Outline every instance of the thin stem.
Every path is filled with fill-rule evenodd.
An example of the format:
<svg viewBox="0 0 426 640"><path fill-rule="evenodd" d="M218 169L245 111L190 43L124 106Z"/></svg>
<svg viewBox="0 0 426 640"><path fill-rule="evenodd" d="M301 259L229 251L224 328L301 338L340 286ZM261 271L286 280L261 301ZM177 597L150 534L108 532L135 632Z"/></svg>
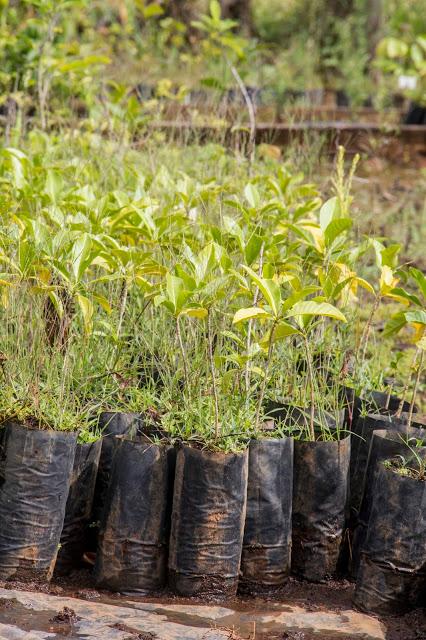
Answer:
<svg viewBox="0 0 426 640"><path fill-rule="evenodd" d="M272 358L273 348L273 339L274 333L278 320L275 320L271 328L269 339L267 359L264 372L264 377L262 383L256 412L255 425L255 430L257 434L259 428L260 414L266 389L268 374Z"/></svg>
<svg viewBox="0 0 426 640"><path fill-rule="evenodd" d="M408 390L409 383L412 375L408 375L403 389L399 405L397 411L395 415L396 418L400 418L402 413L406 395ZM418 354L418 350L416 349L410 365L410 371L414 368L417 358Z"/></svg>
<svg viewBox="0 0 426 640"><path fill-rule="evenodd" d="M179 344L183 364L184 372L185 387L185 391L189 390L189 381L188 368L186 354L182 337L181 333L179 319L179 315L176 318L176 332Z"/></svg>
<svg viewBox="0 0 426 640"><path fill-rule="evenodd" d="M122 327L124 318L128 294L128 285L126 279L124 279L122 285L120 294L119 317L117 327L117 339L119 339L121 332Z"/></svg>
<svg viewBox="0 0 426 640"><path fill-rule="evenodd" d="M235 66L227 59L225 59L233 76L242 94L246 104L250 123L249 146L248 153L250 164L253 164L255 148L256 126L256 118L254 106L249 94L242 79Z"/></svg>
<svg viewBox="0 0 426 640"><path fill-rule="evenodd" d="M417 348L416 353L417 355L420 350L420 357L419 362L417 368L417 372L413 391L410 406L408 420L408 427L411 427L412 417L414 408L415 400L418 389L422 368L424 355L424 351Z"/></svg>
<svg viewBox="0 0 426 640"><path fill-rule="evenodd" d="M248 323L246 344L247 360L245 367L245 378L246 398L247 404L249 399L250 385L250 370L249 353L251 345L251 339L252 331L253 319L251 318ZM263 269L264 243L262 243L259 256L259 269L258 273L259 277L262 277ZM259 289L260 288L256 287L253 300L253 306L256 306L258 300L259 294Z"/></svg>
<svg viewBox="0 0 426 640"><path fill-rule="evenodd" d="M208 354L209 358L210 368L212 379L212 385L214 401L215 417L215 438L217 439L219 436L220 427L219 422L219 407L217 389L215 375L215 368L213 354L213 340L211 322L211 315L210 310L207 317L208 333Z"/></svg>
<svg viewBox="0 0 426 640"><path fill-rule="evenodd" d="M314 422L315 411L314 378L313 371L312 362L308 339L306 334L303 335L304 339L306 355L308 374L309 383L310 391L310 414L309 435L311 440L314 441L315 439Z"/></svg>
<svg viewBox="0 0 426 640"><path fill-rule="evenodd" d="M381 299L381 295L377 294L374 301L371 311L363 332L360 339L359 348L360 350L362 347L362 362L366 361L365 360L368 343L372 324L374 317L379 305Z"/></svg>
<svg viewBox="0 0 426 640"><path fill-rule="evenodd" d="M388 410L391 396L393 388L393 384L390 384L388 388L388 390L386 398L385 409Z"/></svg>

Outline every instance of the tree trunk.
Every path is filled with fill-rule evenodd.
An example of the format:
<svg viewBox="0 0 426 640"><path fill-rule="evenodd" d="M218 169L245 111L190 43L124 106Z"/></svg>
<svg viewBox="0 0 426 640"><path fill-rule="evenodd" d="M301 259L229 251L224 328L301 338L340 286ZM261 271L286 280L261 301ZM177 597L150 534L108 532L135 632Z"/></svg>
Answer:
<svg viewBox="0 0 426 640"><path fill-rule="evenodd" d="M370 57L371 61L374 59L377 45L382 35L383 27L383 0L371 0L368 3L368 20L367 24L368 32L368 42Z"/></svg>
<svg viewBox="0 0 426 640"><path fill-rule="evenodd" d="M189 28L191 22L194 18L193 5L194 3L189 0L170 0L164 8L166 15L184 24Z"/></svg>
<svg viewBox="0 0 426 640"><path fill-rule="evenodd" d="M227 19L235 20L239 22L241 31L247 36L253 35L253 26L251 8L251 0L221 0L220 2L222 10L222 16Z"/></svg>

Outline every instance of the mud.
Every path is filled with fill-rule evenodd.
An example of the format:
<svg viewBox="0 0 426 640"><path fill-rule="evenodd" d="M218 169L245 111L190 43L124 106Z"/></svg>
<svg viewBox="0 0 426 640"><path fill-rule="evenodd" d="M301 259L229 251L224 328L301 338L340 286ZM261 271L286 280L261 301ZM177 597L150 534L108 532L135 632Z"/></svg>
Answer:
<svg viewBox="0 0 426 640"><path fill-rule="evenodd" d="M168 622L186 626L222 630L225 635L221 637L243 640L281 640L287 638L295 640L351 640L375 637L370 635L351 635L345 632L347 615L359 615L351 608L354 584L345 580L333 580L323 584L311 584L291 577L281 589L275 589L258 597L239 596L229 599L220 606L210 606L211 599L200 600L177 597L166 591L159 597L130 598L122 595L94 589L89 571L79 571L43 587L43 592L58 596L79 598L91 607L108 605L133 608L141 612L154 612ZM0 639L10 639L2 634L1 624L18 624L20 628L44 631L55 633L54 640L64 638L80 640L88 636L76 635L69 624L53 624L49 621L57 614L59 609L46 611L29 611L12 600L12 606L2 598L0 602ZM403 616L382 618L368 617L372 625L382 623L386 629L385 640L426 640L426 612L419 609ZM40 592L40 585L9 583L1 586L14 590ZM334 614L339 615L339 630L321 630ZM138 636L132 635L126 631L127 635L115 636L121 640L137 640ZM300 628L300 620L309 624L312 628ZM81 615L76 607L71 605L77 615ZM125 621L132 631L135 627ZM16 615L15 606L21 607ZM211 640L212 636L206 635L206 640ZM142 634L142 640L149 639Z"/></svg>
<svg viewBox="0 0 426 640"><path fill-rule="evenodd" d="M115 623L111 628L126 632L130 635L128 640L155 640L158 638L157 634L148 632L149 633L141 633L125 624L119 623Z"/></svg>

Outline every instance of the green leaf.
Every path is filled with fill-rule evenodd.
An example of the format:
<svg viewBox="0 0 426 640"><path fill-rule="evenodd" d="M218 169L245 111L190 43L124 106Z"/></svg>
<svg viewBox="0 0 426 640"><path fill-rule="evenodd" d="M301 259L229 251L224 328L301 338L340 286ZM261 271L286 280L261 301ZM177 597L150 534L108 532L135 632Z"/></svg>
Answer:
<svg viewBox="0 0 426 640"><path fill-rule="evenodd" d="M189 308L184 308L180 313L180 315L186 315L190 317L199 318L197 319L202 319L206 318L208 314L208 310L206 308L200 307L193 307Z"/></svg>
<svg viewBox="0 0 426 640"><path fill-rule="evenodd" d="M297 302L287 314L287 317L294 317L303 315L319 317L330 317L346 323L346 319L343 313L333 305L325 302L316 302L311 300L309 301Z"/></svg>
<svg viewBox="0 0 426 640"><path fill-rule="evenodd" d="M289 336L300 334L300 331L289 323L285 322L286 321L281 321L276 327L274 331L273 338L273 342L284 339Z"/></svg>
<svg viewBox="0 0 426 640"><path fill-rule="evenodd" d="M328 224L326 229L324 233L326 246L328 247L332 245L336 238L346 231L352 227L352 220L348 218L339 218L334 220L333 220Z"/></svg>
<svg viewBox="0 0 426 640"><path fill-rule="evenodd" d="M321 207L319 216L320 220L320 227L324 234L328 226L334 218L338 215L339 211L339 207L338 198L335 196L325 202Z"/></svg>
<svg viewBox="0 0 426 640"><path fill-rule="evenodd" d="M400 312L391 317L391 318L386 324L383 334L386 338L394 335L398 333L407 323L404 312Z"/></svg>
<svg viewBox="0 0 426 640"><path fill-rule="evenodd" d="M256 186L249 182L244 189L244 193L245 197L249 204L253 208L258 208L260 205L260 196Z"/></svg>
<svg viewBox="0 0 426 640"><path fill-rule="evenodd" d="M415 310L413 311L409 311L405 312L405 318L407 322L419 324L426 325L426 311L422 310Z"/></svg>
<svg viewBox="0 0 426 640"><path fill-rule="evenodd" d="M251 307L247 308L239 309L235 314L233 320L233 324L237 324L237 323L251 319L264 317L263 318L272 317L266 310L259 307Z"/></svg>
<svg viewBox="0 0 426 640"><path fill-rule="evenodd" d="M388 247L381 250L380 254L381 258L381 266L386 266L392 269L396 268L398 264L397 258L398 254L401 249L401 244L393 244Z"/></svg>
<svg viewBox="0 0 426 640"><path fill-rule="evenodd" d="M72 271L77 282L79 282L88 265L90 252L92 247L92 241L90 237L87 233L83 233L74 243L71 253Z"/></svg>
<svg viewBox="0 0 426 640"><path fill-rule="evenodd" d="M279 285L271 279L260 278L251 268L245 265L242 265L251 278L261 291L265 299L271 308L274 316L278 318L281 306L281 294Z"/></svg>
<svg viewBox="0 0 426 640"><path fill-rule="evenodd" d="M164 14L164 9L159 4L155 3L153 3L143 8L143 15L145 19L148 19L154 17L160 16Z"/></svg>
<svg viewBox="0 0 426 640"><path fill-rule="evenodd" d="M110 304L106 298L103 295L99 294L93 294L93 298L106 312L106 313L110 314L112 313L112 309Z"/></svg>
<svg viewBox="0 0 426 640"><path fill-rule="evenodd" d="M55 291L49 291L48 296L54 307L57 313L59 318L63 318L64 312L63 304L61 299L57 294Z"/></svg>
<svg viewBox="0 0 426 640"><path fill-rule="evenodd" d="M409 272L410 276L414 279L419 287L424 298L426 301L426 278L424 274L419 269L412 267L409 270Z"/></svg>
<svg viewBox="0 0 426 640"><path fill-rule="evenodd" d="M393 298L397 298L399 300L403 302L404 301L408 303L412 303L420 307L422 306L420 299L415 295L409 293L400 287L396 287L391 290L389 295Z"/></svg>
<svg viewBox="0 0 426 640"><path fill-rule="evenodd" d="M375 295L375 292L373 286L366 280L358 276L354 278L354 281L360 286L366 290L373 295Z"/></svg>
<svg viewBox="0 0 426 640"><path fill-rule="evenodd" d="M180 313L185 303L189 296L189 293L185 290L184 285L184 281L180 278L167 273L166 276L166 289L167 297L173 309L175 315Z"/></svg>
<svg viewBox="0 0 426 640"><path fill-rule="evenodd" d="M210 12L211 16L215 22L219 22L221 19L221 8L220 3L216 0L211 0L210 5Z"/></svg>
<svg viewBox="0 0 426 640"><path fill-rule="evenodd" d="M252 235L245 247L244 252L244 257L246 262L250 265L254 262L259 255L262 246L263 240L260 236Z"/></svg>
<svg viewBox="0 0 426 640"><path fill-rule="evenodd" d="M86 334L90 334L92 331L92 327L93 311L94 311L92 302L85 296L80 294L76 294L76 298L82 313L85 332Z"/></svg>

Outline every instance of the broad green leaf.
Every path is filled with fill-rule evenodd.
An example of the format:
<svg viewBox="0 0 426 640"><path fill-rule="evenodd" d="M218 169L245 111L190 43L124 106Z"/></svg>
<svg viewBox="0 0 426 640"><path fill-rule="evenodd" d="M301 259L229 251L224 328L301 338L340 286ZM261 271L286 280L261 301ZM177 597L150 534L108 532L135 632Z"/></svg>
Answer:
<svg viewBox="0 0 426 640"><path fill-rule="evenodd" d="M352 220L349 218L337 218L339 219L332 220L327 226L324 233L325 239L325 243L327 247L331 246L336 239L342 234L348 230L352 227Z"/></svg>
<svg viewBox="0 0 426 640"><path fill-rule="evenodd" d="M252 235L245 247L244 252L244 257L246 262L250 265L256 260L259 255L262 246L263 240L260 236Z"/></svg>
<svg viewBox="0 0 426 640"><path fill-rule="evenodd" d="M319 317L330 317L345 322L347 321L343 313L333 305L325 302L317 302L310 300L296 303L291 310L287 313L287 317L294 317L303 315Z"/></svg>
<svg viewBox="0 0 426 640"><path fill-rule="evenodd" d="M401 244L393 244L382 249L380 253L381 262L381 266L386 266L392 269L397 268L398 263L397 256L401 249Z"/></svg>
<svg viewBox="0 0 426 640"><path fill-rule="evenodd" d="M338 215L339 211L339 207L338 198L335 196L325 202L321 207L319 216L320 222L320 227L324 234L331 221Z"/></svg>
<svg viewBox="0 0 426 640"><path fill-rule="evenodd" d="M419 324L426 325L426 311L422 310L412 310L414 311L409 311L405 312L405 318L407 322Z"/></svg>
<svg viewBox="0 0 426 640"><path fill-rule="evenodd" d="M152 3L154 4L150 4L143 8L143 15L145 19L147 19L160 16L164 14L164 10L161 6L161 5L157 3Z"/></svg>
<svg viewBox="0 0 426 640"><path fill-rule="evenodd" d="M253 281L258 287L262 293L265 299L271 308L274 316L278 317L281 305L281 294L279 285L271 279L261 278L249 267L245 265L242 265L245 270L250 276Z"/></svg>
<svg viewBox="0 0 426 640"><path fill-rule="evenodd" d="M406 326L407 322L404 312L399 312L391 317L391 318L386 324L383 334L386 337L392 336L398 333L402 328Z"/></svg>
<svg viewBox="0 0 426 640"><path fill-rule="evenodd" d="M291 324L284 321L280 321L278 325L275 328L273 335L273 342L275 342L284 339L289 336L300 334L300 332L297 328L292 326Z"/></svg>
<svg viewBox="0 0 426 640"><path fill-rule="evenodd" d="M282 305L282 311L286 311L292 308L294 304L302 300L313 293L317 292L319 290L319 286L313 285L303 287L303 288L294 292Z"/></svg>
<svg viewBox="0 0 426 640"><path fill-rule="evenodd" d="M166 276L166 290L168 299L172 306L173 310L176 315L180 313L189 295L185 289L183 280L180 278L167 273Z"/></svg>
<svg viewBox="0 0 426 640"><path fill-rule="evenodd" d="M80 237L77 238L73 245L71 254L72 270L75 279L78 283L88 265L88 260L92 246L92 241L90 237L87 233L83 233Z"/></svg>
<svg viewBox="0 0 426 640"><path fill-rule="evenodd" d="M400 287L397 287L392 289L388 295L388 297L392 297L392 298L396 299L406 305L412 303L420 307L422 306L420 299L415 295L409 293Z"/></svg>
<svg viewBox="0 0 426 640"><path fill-rule="evenodd" d="M264 318L272 317L266 310L259 307L252 307L248 308L239 309L235 314L233 320L233 324L237 324L237 323L251 319L259 318L263 317Z"/></svg>
<svg viewBox="0 0 426 640"><path fill-rule="evenodd" d="M244 189L244 194L251 208L258 208L260 205L260 196L256 186L249 182Z"/></svg>
<svg viewBox="0 0 426 640"><path fill-rule="evenodd" d="M409 272L410 276L415 280L418 285L425 300L426 300L426 277L423 273L423 272L416 268L412 267L409 270Z"/></svg>

